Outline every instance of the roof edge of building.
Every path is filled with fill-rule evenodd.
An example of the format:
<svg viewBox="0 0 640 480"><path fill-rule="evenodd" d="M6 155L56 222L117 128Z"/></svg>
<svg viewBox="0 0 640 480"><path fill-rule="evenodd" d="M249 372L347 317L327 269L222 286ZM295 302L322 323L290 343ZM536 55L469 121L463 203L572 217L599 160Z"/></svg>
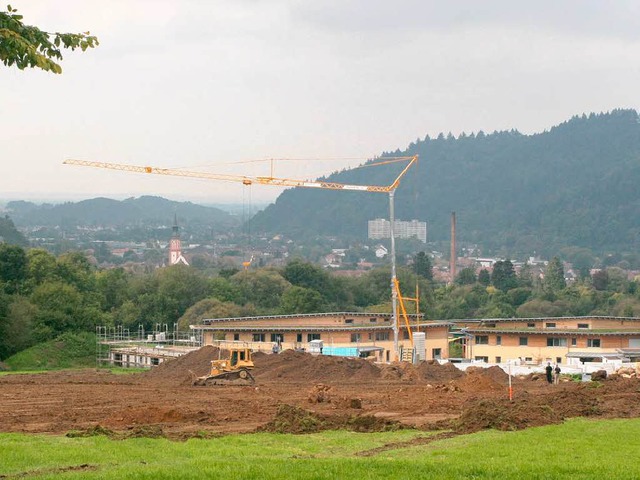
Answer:
<svg viewBox="0 0 640 480"><path fill-rule="evenodd" d="M640 321L640 317L627 317L586 315L588 316L574 316L552 317L520 317L498 318L484 318L476 319L472 318L468 319L448 319L447 321L454 324L461 323L485 323L508 322L544 321L561 320L569 320L573 319L578 320L586 319L603 320L615 320L636 321Z"/></svg>
<svg viewBox="0 0 640 480"><path fill-rule="evenodd" d="M276 319L307 318L334 316L373 317L371 316L382 317L391 317L392 313L360 312L317 312L319 313L296 314L270 315L239 317L229 317L219 318L203 319L203 324L218 322L249 321L253 320ZM410 318L424 318L424 314L406 314Z"/></svg>

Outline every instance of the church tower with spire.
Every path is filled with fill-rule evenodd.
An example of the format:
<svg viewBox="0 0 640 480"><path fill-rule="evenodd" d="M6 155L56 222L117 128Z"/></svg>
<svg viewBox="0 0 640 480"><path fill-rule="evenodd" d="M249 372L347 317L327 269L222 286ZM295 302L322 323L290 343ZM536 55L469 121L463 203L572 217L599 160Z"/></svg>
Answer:
<svg viewBox="0 0 640 480"><path fill-rule="evenodd" d="M178 224L177 221L177 212L174 216L174 224L172 228L172 236L170 241L169 262L170 265L175 265L181 263L185 265L189 265L187 261L182 254L181 249L181 243Z"/></svg>

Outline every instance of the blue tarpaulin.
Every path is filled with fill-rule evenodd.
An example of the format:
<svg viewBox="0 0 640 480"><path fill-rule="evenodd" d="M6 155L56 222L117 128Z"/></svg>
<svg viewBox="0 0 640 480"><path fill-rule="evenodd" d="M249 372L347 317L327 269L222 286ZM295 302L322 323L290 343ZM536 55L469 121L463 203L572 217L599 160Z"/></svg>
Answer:
<svg viewBox="0 0 640 480"><path fill-rule="evenodd" d="M356 347L329 347L325 346L322 350L322 354L325 355L339 356L348 357L359 357L359 349Z"/></svg>

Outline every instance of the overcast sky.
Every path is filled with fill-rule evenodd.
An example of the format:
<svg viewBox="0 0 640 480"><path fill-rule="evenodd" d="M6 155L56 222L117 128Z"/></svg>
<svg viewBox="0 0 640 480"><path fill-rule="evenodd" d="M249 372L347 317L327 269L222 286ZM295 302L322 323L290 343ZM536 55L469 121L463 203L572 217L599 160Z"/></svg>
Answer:
<svg viewBox="0 0 640 480"><path fill-rule="evenodd" d="M580 113L640 106L640 1L560 0L517 1L341 0L316 1L272 0L112 0L108 2L17 0L10 3L25 16L25 22L50 31L89 31L99 37L100 47L83 53L66 51L62 75L0 66L0 199L80 199L102 195L117 198L153 194L181 200L240 203L247 194L241 185L136 175L61 165L65 157L190 169L206 166L213 172L261 175L269 173L266 163L234 163L267 158L331 158L339 160L277 163L274 176L315 177L410 143L429 134L517 129L526 134L541 131ZM255 202L275 199L278 188L253 186L251 196Z"/></svg>

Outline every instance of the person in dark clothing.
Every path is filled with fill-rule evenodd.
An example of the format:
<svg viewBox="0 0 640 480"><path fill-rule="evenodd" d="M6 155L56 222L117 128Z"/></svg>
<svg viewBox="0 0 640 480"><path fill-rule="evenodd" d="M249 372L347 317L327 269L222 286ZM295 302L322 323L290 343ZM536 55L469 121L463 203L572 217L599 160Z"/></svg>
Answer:
<svg viewBox="0 0 640 480"><path fill-rule="evenodd" d="M547 382L550 384L554 383L553 382L553 375L552 377L553 372L553 368L550 364L549 361L545 369Z"/></svg>

